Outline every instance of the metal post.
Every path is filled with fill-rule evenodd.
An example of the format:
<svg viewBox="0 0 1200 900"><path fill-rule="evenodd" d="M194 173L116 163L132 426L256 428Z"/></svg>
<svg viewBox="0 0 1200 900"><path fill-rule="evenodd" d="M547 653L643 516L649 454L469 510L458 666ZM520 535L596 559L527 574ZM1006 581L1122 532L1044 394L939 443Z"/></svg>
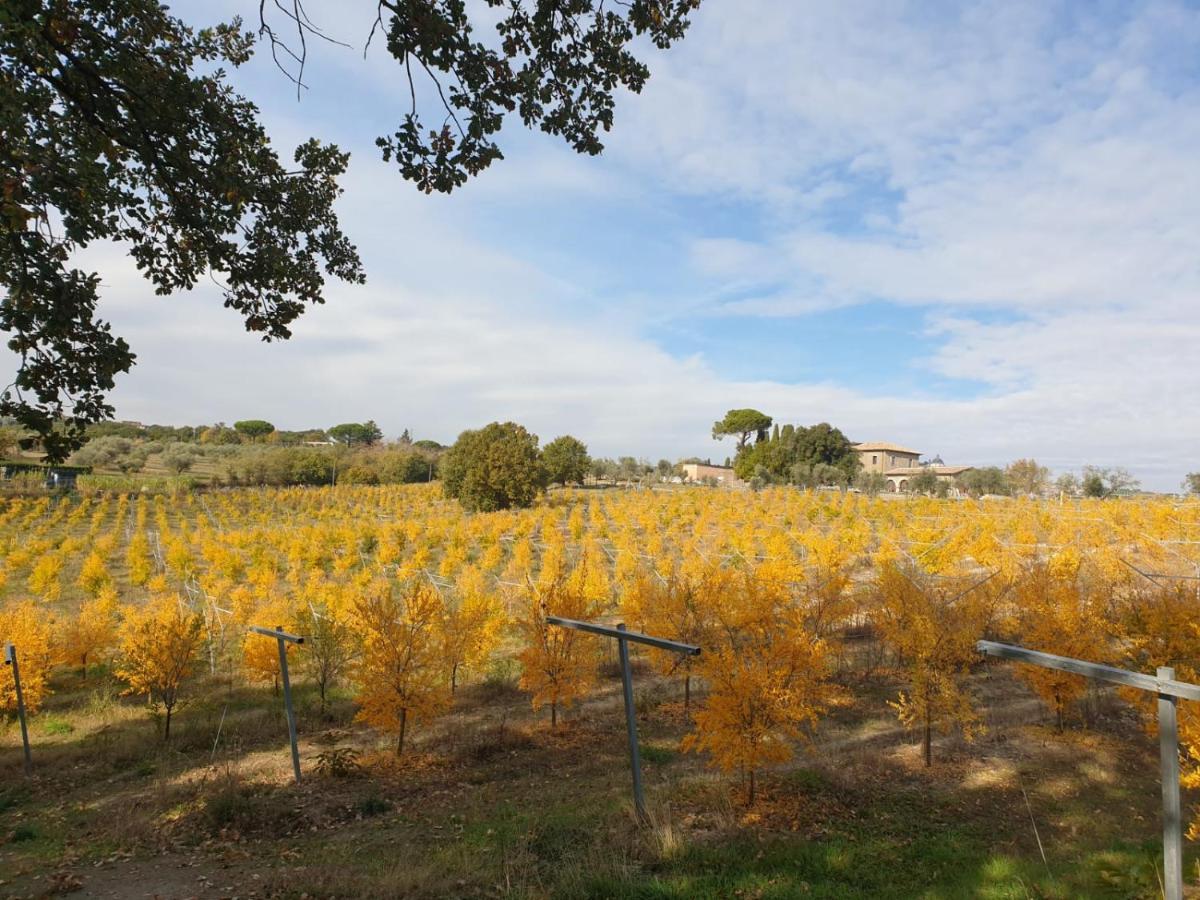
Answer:
<svg viewBox="0 0 1200 900"><path fill-rule="evenodd" d="M295 782L299 785L301 778L296 726L291 693L285 640L281 635L277 639L281 670L281 676L289 735ZM276 626L276 632L283 632L282 626Z"/></svg>
<svg viewBox="0 0 1200 900"><path fill-rule="evenodd" d="M618 649L621 668L630 757L636 813L639 820L645 821L646 814L642 781L635 708L632 685L632 673L627 638L618 638ZM623 623L616 626L619 631L624 632L626 627Z"/></svg>
<svg viewBox="0 0 1200 900"><path fill-rule="evenodd" d="M304 637L284 632L282 625L273 630L256 626L248 626L250 632L277 639L280 662L280 673L283 689L295 781L299 783L301 779L296 726L291 694L286 648L286 643L304 644Z"/></svg>
<svg viewBox="0 0 1200 900"><path fill-rule="evenodd" d="M1152 692L1157 695L1163 806L1163 888L1165 900L1183 900L1180 774L1177 704L1179 699L1200 700L1200 685L1176 681L1173 667L1158 667L1156 677L1082 660L1055 655L997 642L982 640L977 642L977 649L984 654L1023 662Z"/></svg>
<svg viewBox="0 0 1200 900"><path fill-rule="evenodd" d="M1158 717L1160 744L1163 808L1164 888L1165 900L1182 900L1183 894L1182 861L1182 837L1179 748L1177 720L1177 699L1171 695L1158 693ZM1175 675L1173 667L1158 667L1157 674L1159 679L1173 682Z"/></svg>
<svg viewBox="0 0 1200 900"><path fill-rule="evenodd" d="M24 761L24 770L26 775L30 775L32 770L31 752L26 719L26 713L20 679L16 648L12 643L6 644L5 663L11 666L17 703L18 716L23 745Z"/></svg>

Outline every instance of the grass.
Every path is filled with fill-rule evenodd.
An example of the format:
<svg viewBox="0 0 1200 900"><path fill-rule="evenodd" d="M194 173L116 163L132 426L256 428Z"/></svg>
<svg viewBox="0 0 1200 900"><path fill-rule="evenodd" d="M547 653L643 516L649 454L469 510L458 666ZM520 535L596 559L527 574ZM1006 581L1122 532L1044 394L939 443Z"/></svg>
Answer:
<svg viewBox="0 0 1200 900"><path fill-rule="evenodd" d="M117 891L154 892L156 882L138 883L129 866L187 852L191 873L260 874L260 891L280 897L749 898L1129 898L1158 896L1158 792L1155 744L1127 717L1058 737L1012 679L996 674L980 686L993 728L978 744L940 740L930 771L887 707L888 688L861 692L854 707L838 710L791 763L761 774L759 802L747 807L739 780L710 772L703 757L677 749L687 728L677 685L645 673L639 722L650 822L640 825L632 815L619 683L609 683L555 731L538 716L505 676L463 687L450 716L414 736L412 753L397 762L387 738L355 725L345 692L336 693L327 713L301 717L303 784L291 785L285 729L270 688L236 689L214 682L181 712L172 745L164 748L142 706L107 689L103 676L58 684L50 708L38 716L35 777L23 779L14 729L0 731L0 880L7 890L31 895L47 889L46 872L65 872L99 891L108 872ZM318 755L335 748L354 750L354 778L317 773ZM1048 858L1043 864L1030 824L1031 809ZM313 701L308 685L298 684L298 706Z"/></svg>

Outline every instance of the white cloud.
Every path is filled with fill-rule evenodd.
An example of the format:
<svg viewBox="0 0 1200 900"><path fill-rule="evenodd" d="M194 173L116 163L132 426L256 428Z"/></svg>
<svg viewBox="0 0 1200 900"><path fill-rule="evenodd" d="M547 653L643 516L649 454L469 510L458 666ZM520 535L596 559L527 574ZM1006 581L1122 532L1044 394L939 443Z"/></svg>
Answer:
<svg viewBox="0 0 1200 900"><path fill-rule="evenodd" d="M404 429L443 440L491 419L517 418L545 438L575 432L602 454L725 456L729 449L708 441L709 424L729 406L757 406L788 422L834 421L855 438L898 440L954 461L991 463L1031 454L1054 466L1129 464L1153 487L1172 488L1189 467L1200 430L1190 408L1200 383L1191 355L1200 333L1200 271L1194 245L1200 226L1200 108L1197 81L1177 60L1196 58L1198 12L1170 4L1139 5L1110 22L1097 9L987 1L944 13L893 4L712 3L703 5L691 34L675 49L650 59L654 74L643 96L622 98L606 158L580 158L543 136L512 136L508 158L453 198L420 196L377 158L371 139L403 114L394 61L324 48L304 104L258 69L247 74L282 145L319 133L355 151L340 215L365 257L368 287L331 286L327 304L306 314L289 343L267 346L243 332L209 285L175 298L158 299L113 248L94 248L87 260L105 274L104 312L139 353L139 366L114 393L119 415L151 421L197 422L265 415L287 428L375 417L390 435ZM932 376L980 382L979 399L916 397L890 389L883 369L878 390L733 379L701 357L677 358L645 336L647 323L699 315L786 316L869 301L913 307L942 344L924 364ZM630 243L680 250L679 259L606 256L602 239L623 228ZM327 112L331 98L347 97L346 111Z"/></svg>

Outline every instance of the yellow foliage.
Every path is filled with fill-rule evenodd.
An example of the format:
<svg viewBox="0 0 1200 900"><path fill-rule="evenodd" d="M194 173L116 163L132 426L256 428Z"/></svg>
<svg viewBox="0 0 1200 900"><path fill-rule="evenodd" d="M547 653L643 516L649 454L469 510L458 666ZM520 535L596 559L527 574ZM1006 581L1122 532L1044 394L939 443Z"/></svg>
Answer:
<svg viewBox="0 0 1200 900"><path fill-rule="evenodd" d="M905 726L922 728L925 765L932 764L932 729L960 727L968 740L975 734L978 718L964 684L970 665L979 658L974 645L981 636L989 612L979 574L963 579L939 580L912 567L906 569L890 562L878 573L876 625L899 659L901 674L907 685L893 705Z"/></svg>
<svg viewBox="0 0 1200 900"><path fill-rule="evenodd" d="M0 654L4 645L11 643L16 649L24 702L28 712L35 712L49 693L49 678L56 656L54 640L54 620L46 615L45 611L32 601L25 601L0 607ZM0 662L0 707L9 712L15 712L17 707L15 687L11 667Z"/></svg>
<svg viewBox="0 0 1200 900"><path fill-rule="evenodd" d="M575 630L549 625L548 615L587 621L600 611L585 589L588 576L560 572L553 580L530 586L517 625L525 645L518 655L522 666L520 686L531 693L534 710L550 705L552 727L556 726L559 709L571 706L594 685L596 676L597 643L595 638Z"/></svg>
<svg viewBox="0 0 1200 900"><path fill-rule="evenodd" d="M793 754L792 742L801 737L815 724L831 697L827 682L826 646L805 625L803 614L776 584L756 578L746 571L724 582L724 603L717 607L710 646L705 646L698 669L710 688L702 708L695 713L695 730L684 739L685 749L709 752L713 764L726 771L739 771L747 777L748 801L754 803L756 774L764 765L787 761Z"/></svg>
<svg viewBox="0 0 1200 900"><path fill-rule="evenodd" d="M164 740L169 740L173 712L182 700L181 689L194 666L197 654L203 643L202 618L184 607L175 596L159 595L150 598L143 606L125 606L122 611L123 620L119 629L121 655L116 672L128 685L127 694L145 694L151 707L165 713Z"/></svg>
<svg viewBox="0 0 1200 900"><path fill-rule="evenodd" d="M64 661L79 666L86 679L88 665L99 661L106 652L115 644L118 620L118 606L116 592L111 587L102 591L100 595L84 602L75 617L67 622L63 632L61 653Z"/></svg>
<svg viewBox="0 0 1200 900"><path fill-rule="evenodd" d="M402 753L409 719L416 723L432 719L450 706L450 694L445 661L442 652L440 632L446 609L437 591L424 579L412 579L398 592L390 582L376 582L364 597L356 602L355 610L362 637L362 650L357 670L359 712L357 718L374 727L397 734L397 754Z"/></svg>

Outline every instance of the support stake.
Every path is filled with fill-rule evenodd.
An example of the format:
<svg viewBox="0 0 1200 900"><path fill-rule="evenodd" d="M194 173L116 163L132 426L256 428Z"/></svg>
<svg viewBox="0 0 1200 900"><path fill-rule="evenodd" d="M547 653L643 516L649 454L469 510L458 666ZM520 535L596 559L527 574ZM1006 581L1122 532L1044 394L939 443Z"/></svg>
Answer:
<svg viewBox="0 0 1200 900"><path fill-rule="evenodd" d="M1177 718L1177 699L1171 695L1158 693L1158 710L1163 808L1164 880L1164 900L1182 900L1183 894L1182 869L1182 836L1179 749ZM1173 682L1175 675L1173 667L1158 667L1157 675L1161 679Z"/></svg>
<svg viewBox="0 0 1200 900"><path fill-rule="evenodd" d="M1152 692L1157 694L1163 812L1163 886L1164 900L1183 900L1182 850L1182 828L1177 704L1179 699L1200 700L1200 685L1176 681L1173 667L1159 667L1155 676L997 642L982 640L975 645L982 654L1008 659Z"/></svg>
<svg viewBox="0 0 1200 900"><path fill-rule="evenodd" d="M286 715L289 733L290 746L295 783L300 784L301 778L296 726L290 684L286 647L286 643L303 644L305 638L284 632L282 626L277 626L274 630L251 626L249 631L277 639L281 671L281 677Z"/></svg>
<svg viewBox="0 0 1200 900"><path fill-rule="evenodd" d="M636 713L633 694L631 665L627 639L621 637L617 640L621 671L623 691L635 807L639 820L645 821L646 817L636 719ZM620 631L626 631L625 624L619 624L615 627Z"/></svg>
<svg viewBox="0 0 1200 900"><path fill-rule="evenodd" d="M5 663L11 666L17 704L18 715L23 746L24 760L24 771L27 776L32 773L31 751L28 733L25 707L20 679L16 647L10 643L5 647Z"/></svg>
<svg viewBox="0 0 1200 900"><path fill-rule="evenodd" d="M629 642L640 643L668 651L690 655L698 655L701 651L700 647L629 631L623 623L612 627L547 615L548 624L616 639L621 670L635 808L639 822L645 822L647 818L645 806L632 682L632 672L628 647Z"/></svg>

